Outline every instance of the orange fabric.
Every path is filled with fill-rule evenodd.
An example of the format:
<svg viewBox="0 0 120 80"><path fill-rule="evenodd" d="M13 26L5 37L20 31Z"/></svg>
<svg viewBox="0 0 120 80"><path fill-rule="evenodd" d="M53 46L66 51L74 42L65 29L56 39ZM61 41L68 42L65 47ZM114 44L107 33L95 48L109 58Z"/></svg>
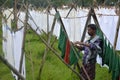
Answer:
<svg viewBox="0 0 120 80"><path fill-rule="evenodd" d="M70 59L69 61L70 49L70 44L69 40L67 40L66 47L65 55L64 60L68 65L70 61Z"/></svg>

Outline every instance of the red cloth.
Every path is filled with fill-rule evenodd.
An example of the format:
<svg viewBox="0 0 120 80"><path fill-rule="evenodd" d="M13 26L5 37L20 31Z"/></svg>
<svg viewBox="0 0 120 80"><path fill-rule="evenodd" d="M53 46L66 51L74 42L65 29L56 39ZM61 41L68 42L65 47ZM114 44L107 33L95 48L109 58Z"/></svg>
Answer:
<svg viewBox="0 0 120 80"><path fill-rule="evenodd" d="M69 61L70 49L70 43L68 39L66 43L66 48L64 60L68 65L70 61L70 59Z"/></svg>

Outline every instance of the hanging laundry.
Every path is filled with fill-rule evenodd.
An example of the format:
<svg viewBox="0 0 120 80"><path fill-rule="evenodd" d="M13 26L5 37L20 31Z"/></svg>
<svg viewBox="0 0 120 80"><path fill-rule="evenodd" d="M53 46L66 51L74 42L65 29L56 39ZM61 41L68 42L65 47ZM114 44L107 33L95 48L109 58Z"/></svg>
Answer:
<svg viewBox="0 0 120 80"><path fill-rule="evenodd" d="M112 75L112 80L118 80L119 78L119 67L120 69L119 64L119 59L120 57L116 54L114 54L114 58L113 62L114 62L113 66Z"/></svg>
<svg viewBox="0 0 120 80"><path fill-rule="evenodd" d="M78 57L78 52L76 50L73 45L72 46L69 40L68 41L67 34L66 35L65 31L61 26L59 40L58 47L59 49L62 53L61 57L62 57L67 64L71 65L77 63L78 60L77 55Z"/></svg>
<svg viewBox="0 0 120 80"><path fill-rule="evenodd" d="M18 25L17 27L21 29L17 31L12 31L11 26L11 21L13 17L10 16L9 19L8 18L6 22L3 18L2 21L2 28L4 40L3 41L3 50L5 57L5 58L15 69L19 71L21 57L22 51L22 47L23 39L24 33L23 35L24 31L23 24L19 19L18 21ZM24 78L26 77L25 62L25 56L24 54L22 68L21 74L25 77ZM23 22L24 20L24 13L21 13L19 16L19 17ZM16 80L18 80L18 76L11 71L13 76L15 79ZM3 13L8 16L9 14L7 13Z"/></svg>
<svg viewBox="0 0 120 80"><path fill-rule="evenodd" d="M112 47L111 49L110 47L110 50L108 54L109 54L109 72L113 71L112 70L112 67L114 66L112 66L113 54L115 54ZM110 44L110 43L109 42L109 44Z"/></svg>

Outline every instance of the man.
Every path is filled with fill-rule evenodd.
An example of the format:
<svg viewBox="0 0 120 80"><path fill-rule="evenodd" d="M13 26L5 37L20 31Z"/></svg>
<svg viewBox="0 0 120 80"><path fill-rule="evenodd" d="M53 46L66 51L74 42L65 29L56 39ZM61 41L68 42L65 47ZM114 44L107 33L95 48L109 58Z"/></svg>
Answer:
<svg viewBox="0 0 120 80"><path fill-rule="evenodd" d="M88 40L85 42L81 42L77 41L74 43L76 47L80 50L84 50L83 61L83 67L81 69L81 74L85 79L86 80L94 80L95 78L95 67L97 54L101 52L102 51L99 45L100 45L101 40L97 34L96 36L96 31L97 29L95 24L89 24L88 27L88 33L90 37L89 40Z"/></svg>

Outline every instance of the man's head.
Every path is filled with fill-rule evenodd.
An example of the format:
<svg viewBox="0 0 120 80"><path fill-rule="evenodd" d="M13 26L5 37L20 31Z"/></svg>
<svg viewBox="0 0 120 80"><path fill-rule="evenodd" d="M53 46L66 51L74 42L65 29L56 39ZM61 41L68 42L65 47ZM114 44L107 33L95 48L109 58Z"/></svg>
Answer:
<svg viewBox="0 0 120 80"><path fill-rule="evenodd" d="M94 36L96 34L96 30L97 28L95 24L89 24L88 27L88 33L90 36Z"/></svg>

